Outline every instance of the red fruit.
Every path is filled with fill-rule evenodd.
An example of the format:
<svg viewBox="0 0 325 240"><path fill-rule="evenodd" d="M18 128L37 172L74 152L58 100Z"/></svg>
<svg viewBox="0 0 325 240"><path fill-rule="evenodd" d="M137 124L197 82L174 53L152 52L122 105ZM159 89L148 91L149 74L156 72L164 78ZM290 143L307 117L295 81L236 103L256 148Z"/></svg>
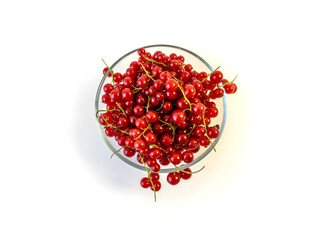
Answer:
<svg viewBox="0 0 325 240"><path fill-rule="evenodd" d="M148 177L145 177L141 179L140 184L143 188L148 188L151 184L151 183Z"/></svg>
<svg viewBox="0 0 325 240"><path fill-rule="evenodd" d="M157 112L153 111L154 110L149 110L146 114L146 118L150 123L154 123L158 121L158 116Z"/></svg>
<svg viewBox="0 0 325 240"><path fill-rule="evenodd" d="M228 94L230 94L234 93L237 88L236 87L233 83L228 83L230 84L226 84L224 87L225 92Z"/></svg>
<svg viewBox="0 0 325 240"><path fill-rule="evenodd" d="M152 148L150 151L149 156L154 159L160 159L158 158L162 157L163 153L162 155L162 150L161 150L157 148Z"/></svg>
<svg viewBox="0 0 325 240"><path fill-rule="evenodd" d="M184 110L188 108L189 108L189 103L184 99L186 98L182 97L178 99L177 100L176 104L177 108L178 108L182 110Z"/></svg>
<svg viewBox="0 0 325 240"><path fill-rule="evenodd" d="M206 147L209 146L210 142L208 138L205 136L199 138L199 142L200 146Z"/></svg>
<svg viewBox="0 0 325 240"><path fill-rule="evenodd" d="M157 162L151 166L151 170L154 172L159 172L160 170L160 166Z"/></svg>
<svg viewBox="0 0 325 240"><path fill-rule="evenodd" d="M194 155L192 151L186 151L182 153L182 158L185 163L191 163L194 159Z"/></svg>
<svg viewBox="0 0 325 240"><path fill-rule="evenodd" d="M221 71L217 71L213 72L210 76L210 80L212 83L219 84L223 78L223 75Z"/></svg>
<svg viewBox="0 0 325 240"><path fill-rule="evenodd" d="M104 85L103 89L105 93L110 93L114 88L114 86L112 84L108 83Z"/></svg>
<svg viewBox="0 0 325 240"><path fill-rule="evenodd" d="M197 148L198 145L199 147L199 143L197 139L195 138L190 138L188 142L187 147L189 150L193 150ZM202 137L204 135L203 133Z"/></svg>
<svg viewBox="0 0 325 240"><path fill-rule="evenodd" d="M155 182L159 180L160 179L160 175L158 173L152 172L151 171L150 176L152 181Z"/></svg>
<svg viewBox="0 0 325 240"><path fill-rule="evenodd" d="M160 79L159 79L155 81L153 85L154 87L157 91L163 90L165 85L163 81Z"/></svg>
<svg viewBox="0 0 325 240"><path fill-rule="evenodd" d="M204 112L206 108L204 104L200 102L196 103L192 108L192 113L196 115L202 115Z"/></svg>
<svg viewBox="0 0 325 240"><path fill-rule="evenodd" d="M194 97L196 93L196 90L194 86L190 84L186 84L184 88L185 96L189 99Z"/></svg>
<svg viewBox="0 0 325 240"><path fill-rule="evenodd" d="M165 112L169 112L172 108L172 103L169 101L165 101L163 104L162 108Z"/></svg>
<svg viewBox="0 0 325 240"><path fill-rule="evenodd" d="M223 97L224 93L224 90L222 88L218 88L214 90L209 94L209 97L210 99L214 99Z"/></svg>
<svg viewBox="0 0 325 240"><path fill-rule="evenodd" d="M207 132L208 137L213 138L217 138L219 135L219 130L215 127L208 127Z"/></svg>
<svg viewBox="0 0 325 240"><path fill-rule="evenodd" d="M187 144L188 140L188 138L187 134L177 134L176 137L177 142L182 145L183 145Z"/></svg>
<svg viewBox="0 0 325 240"><path fill-rule="evenodd" d="M135 150L141 150L145 148L146 147L146 143L145 142L143 139L137 139L136 141L135 139L134 146Z"/></svg>
<svg viewBox="0 0 325 240"><path fill-rule="evenodd" d="M189 179L190 177L191 179L192 173L192 172L190 168L188 168L184 169L185 170L179 172L181 178L185 180Z"/></svg>
<svg viewBox="0 0 325 240"><path fill-rule="evenodd" d="M150 188L152 191L156 191L156 192L160 190L161 189L161 185L160 181L155 181L154 183L153 181L154 187L150 184Z"/></svg>
<svg viewBox="0 0 325 240"><path fill-rule="evenodd" d="M122 96L121 94L122 100L123 100L125 101L133 99L134 95L133 91L129 88L126 88L122 90Z"/></svg>
<svg viewBox="0 0 325 240"><path fill-rule="evenodd" d="M144 129L148 126L147 122L143 119L142 118L138 118L135 122L135 126L139 129L143 130Z"/></svg>
<svg viewBox="0 0 325 240"><path fill-rule="evenodd" d="M160 134L164 132L165 131L165 127L159 122L155 123L155 125L153 126L153 130L156 134Z"/></svg>
<svg viewBox="0 0 325 240"><path fill-rule="evenodd" d="M165 146L169 146L173 143L173 139L172 135L166 133L162 135L160 139L161 144Z"/></svg>
<svg viewBox="0 0 325 240"><path fill-rule="evenodd" d="M148 145L149 143L149 145L152 144L156 143L157 139L157 135L153 133L149 133L151 132L147 133L145 136L145 139Z"/></svg>
<svg viewBox="0 0 325 240"><path fill-rule="evenodd" d="M134 114L139 117L140 116L144 114L144 108L140 105L136 105L135 107L134 105L133 112Z"/></svg>
<svg viewBox="0 0 325 240"><path fill-rule="evenodd" d="M175 185L179 183L181 179L180 174L177 172L170 172L169 174L168 172L167 179L168 183L172 185Z"/></svg>
<svg viewBox="0 0 325 240"><path fill-rule="evenodd" d="M178 86L176 81L174 79L170 79L166 81L165 90L168 91L172 92L177 90Z"/></svg>
<svg viewBox="0 0 325 240"><path fill-rule="evenodd" d="M218 113L218 109L215 107L208 107L205 114L206 117L211 118L217 117ZM210 124L205 124L208 125Z"/></svg>
<svg viewBox="0 0 325 240"><path fill-rule="evenodd" d="M178 152L176 151L170 154L170 158L169 159L172 164L177 165L181 163L181 154Z"/></svg>
<svg viewBox="0 0 325 240"><path fill-rule="evenodd" d="M117 72L118 73L114 73L113 77L113 81L117 83L120 83L122 81L123 77L121 73Z"/></svg>
<svg viewBox="0 0 325 240"><path fill-rule="evenodd" d="M134 156L136 152L134 148L127 147L126 146L123 150L124 155L128 157L133 157Z"/></svg>
<svg viewBox="0 0 325 240"><path fill-rule="evenodd" d="M176 125L180 124L186 120L186 115L184 111L182 110L175 110L171 115L171 119L172 123L176 124Z"/></svg>

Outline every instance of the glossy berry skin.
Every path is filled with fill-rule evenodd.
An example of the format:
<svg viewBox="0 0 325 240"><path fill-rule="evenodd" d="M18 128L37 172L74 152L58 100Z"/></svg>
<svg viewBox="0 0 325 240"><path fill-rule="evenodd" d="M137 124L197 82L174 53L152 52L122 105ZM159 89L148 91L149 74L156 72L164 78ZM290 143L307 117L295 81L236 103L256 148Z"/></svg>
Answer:
<svg viewBox="0 0 325 240"><path fill-rule="evenodd" d="M210 96L209 94L210 99L215 99L223 97L224 93L224 90L222 88L218 88L214 90L210 93Z"/></svg>
<svg viewBox="0 0 325 240"><path fill-rule="evenodd" d="M153 181L154 186L154 188L151 184L150 182L150 188L153 192L154 191L158 192L161 188L161 182L159 181L155 181L154 183Z"/></svg>
<svg viewBox="0 0 325 240"><path fill-rule="evenodd" d="M157 139L157 135L153 133L150 132L146 134L145 137L146 143L150 145L151 144L152 144L156 143Z"/></svg>
<svg viewBox="0 0 325 240"><path fill-rule="evenodd" d="M220 83L223 78L223 75L221 71L217 71L213 72L210 76L210 80L212 83L216 83L216 84Z"/></svg>
<svg viewBox="0 0 325 240"><path fill-rule="evenodd" d="M190 84L186 84L184 88L185 96L189 99L194 97L196 93L196 90L194 86Z"/></svg>
<svg viewBox="0 0 325 240"><path fill-rule="evenodd" d="M207 132L208 137L213 138L217 138L219 135L219 130L215 127L208 127Z"/></svg>
<svg viewBox="0 0 325 240"><path fill-rule="evenodd" d="M194 155L192 151L186 151L182 153L182 158L185 163L191 163L194 159Z"/></svg>
<svg viewBox="0 0 325 240"><path fill-rule="evenodd" d="M127 147L126 146L123 150L124 155L128 157L133 157L134 156L136 152L134 148Z"/></svg>
<svg viewBox="0 0 325 240"><path fill-rule="evenodd" d="M172 164L177 165L181 163L181 155L180 153L175 151L176 152L174 152L171 154L169 159Z"/></svg>
<svg viewBox="0 0 325 240"><path fill-rule="evenodd" d="M172 123L176 124L176 125L180 124L185 121L186 117L186 115L184 111L182 110L175 110L171 115L171 119Z"/></svg>
<svg viewBox="0 0 325 240"><path fill-rule="evenodd" d="M152 181L155 182L159 180L160 178L160 177L159 173L157 173L151 172L150 175Z"/></svg>
<svg viewBox="0 0 325 240"><path fill-rule="evenodd" d="M181 171L179 172L181 179L188 180L190 177L191 179L192 173L192 172L190 168L186 168L186 169L183 170L185 171Z"/></svg>
<svg viewBox="0 0 325 240"><path fill-rule="evenodd" d="M178 87L177 83L174 79L170 79L166 81L165 90L171 92L176 91Z"/></svg>
<svg viewBox="0 0 325 240"><path fill-rule="evenodd" d="M139 129L143 130L144 129L148 126L147 122L143 119L142 118L138 118L135 122L135 126Z"/></svg>
<svg viewBox="0 0 325 240"><path fill-rule="evenodd" d="M122 100L126 101L129 100L133 99L134 95L133 91L129 88L126 88L122 90L122 92L121 96Z"/></svg>
<svg viewBox="0 0 325 240"><path fill-rule="evenodd" d="M209 146L210 142L208 138L205 136L199 138L199 142L200 146L206 147Z"/></svg>
<svg viewBox="0 0 325 240"><path fill-rule="evenodd" d="M147 188L151 186L151 183L148 177L145 177L141 179L140 184L143 188Z"/></svg>
<svg viewBox="0 0 325 240"><path fill-rule="evenodd" d="M154 110L149 110L146 114L146 118L150 123L154 123L158 121L158 117L159 117L157 112L153 111Z"/></svg>
<svg viewBox="0 0 325 240"><path fill-rule="evenodd" d="M135 140L134 144L134 148L137 150L141 150L145 148L146 146L146 144L144 140L142 139L138 139L136 140Z"/></svg>
<svg viewBox="0 0 325 240"><path fill-rule="evenodd" d="M167 178L167 182L172 185L176 185L180 182L181 178L179 173L177 172L170 172L169 174L168 172Z"/></svg>
<svg viewBox="0 0 325 240"><path fill-rule="evenodd" d="M217 117L218 113L218 109L215 107L211 107L207 108L205 115L205 116L209 118L213 118Z"/></svg>
<svg viewBox="0 0 325 240"><path fill-rule="evenodd" d="M166 133L162 135L160 139L161 144L165 146L169 146L172 145L173 141L173 138L171 134L168 134Z"/></svg>
<svg viewBox="0 0 325 240"><path fill-rule="evenodd" d="M224 87L225 92L228 94L230 94L234 93L237 88L236 87L233 83L228 83L230 84L226 84Z"/></svg>
<svg viewBox="0 0 325 240"><path fill-rule="evenodd" d="M196 115L202 115L204 112L206 108L204 104L200 102L198 102L198 103L194 105L192 109L192 113Z"/></svg>

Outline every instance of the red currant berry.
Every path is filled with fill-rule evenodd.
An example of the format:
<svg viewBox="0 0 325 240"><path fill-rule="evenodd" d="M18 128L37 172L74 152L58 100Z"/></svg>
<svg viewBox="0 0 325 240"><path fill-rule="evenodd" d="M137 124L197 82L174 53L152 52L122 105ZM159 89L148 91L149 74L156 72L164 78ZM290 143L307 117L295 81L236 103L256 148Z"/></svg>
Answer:
<svg viewBox="0 0 325 240"><path fill-rule="evenodd" d="M146 146L146 144L144 140L142 139L138 139L136 140L135 140L134 144L134 148L137 150L141 150L145 148Z"/></svg>
<svg viewBox="0 0 325 240"><path fill-rule="evenodd" d="M136 152L134 148L127 147L126 146L123 150L124 155L128 157L133 157L134 156Z"/></svg>
<svg viewBox="0 0 325 240"><path fill-rule="evenodd" d="M151 172L150 175L152 181L155 182L159 180L160 178L160 177L159 173Z"/></svg>
<svg viewBox="0 0 325 240"><path fill-rule="evenodd" d="M158 121L158 115L155 111L151 110L149 110L146 114L146 116L145 114L147 120L151 123L154 123Z"/></svg>
<svg viewBox="0 0 325 240"><path fill-rule="evenodd" d="M217 108L212 106L213 107L208 107L205 114L206 117L211 118L217 117L218 113L218 109ZM210 124L205 124L208 125Z"/></svg>
<svg viewBox="0 0 325 240"><path fill-rule="evenodd" d="M165 90L168 91L172 92L177 90L178 86L176 81L174 79L170 79L166 81Z"/></svg>
<svg viewBox="0 0 325 240"><path fill-rule="evenodd" d="M168 172L167 179L168 183L172 185L175 185L179 183L181 179L180 174L177 172L170 172L169 174Z"/></svg>
<svg viewBox="0 0 325 240"><path fill-rule="evenodd" d="M183 123L186 119L186 115L184 111L182 110L177 110L173 111L171 115L171 119L172 123L176 124L177 125Z"/></svg>
<svg viewBox="0 0 325 240"><path fill-rule="evenodd" d="M165 146L169 146L173 143L173 139L172 135L166 133L162 135L160 139L161 144Z"/></svg>
<svg viewBox="0 0 325 240"><path fill-rule="evenodd" d="M219 129L218 131L217 127L208 127L207 132L208 137L213 138L217 138L219 135Z"/></svg>
<svg viewBox="0 0 325 240"><path fill-rule="evenodd" d="M190 168L188 168L184 169L185 170L179 172L181 178L185 180L189 179L190 177L191 179L192 173L192 172Z"/></svg>
<svg viewBox="0 0 325 240"><path fill-rule="evenodd" d="M177 165L181 163L181 154L178 152L176 151L170 154L170 158L169 159L172 164Z"/></svg>
<svg viewBox="0 0 325 240"><path fill-rule="evenodd" d="M143 188L148 188L151 184L151 183L148 177L145 177L141 179L140 184Z"/></svg>
<svg viewBox="0 0 325 240"><path fill-rule="evenodd" d="M150 188L152 191L156 191L156 192L160 190L161 189L161 185L160 181L155 181L154 183L153 181L154 187L150 184L151 185Z"/></svg>
<svg viewBox="0 0 325 240"><path fill-rule="evenodd" d="M185 163L191 163L194 159L194 155L192 151L186 151L182 153L182 158Z"/></svg>
<svg viewBox="0 0 325 240"><path fill-rule="evenodd" d="M212 83L219 84L223 78L223 75L221 71L217 71L213 72L210 76L210 80Z"/></svg>

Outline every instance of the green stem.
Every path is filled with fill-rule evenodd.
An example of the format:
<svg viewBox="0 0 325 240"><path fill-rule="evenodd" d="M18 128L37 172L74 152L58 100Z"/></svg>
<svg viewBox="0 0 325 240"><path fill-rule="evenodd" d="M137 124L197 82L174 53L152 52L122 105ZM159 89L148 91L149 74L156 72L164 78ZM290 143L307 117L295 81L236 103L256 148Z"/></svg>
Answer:
<svg viewBox="0 0 325 240"><path fill-rule="evenodd" d="M104 122L105 120L106 126L109 126L115 129L116 129L121 132L127 135L130 133L127 132L122 130L115 126L114 126L107 122L107 120L103 117Z"/></svg>
<svg viewBox="0 0 325 240"><path fill-rule="evenodd" d="M154 144L150 145L161 150L165 152L168 152L166 150Z"/></svg>
<svg viewBox="0 0 325 240"><path fill-rule="evenodd" d="M98 114L100 112L109 112L118 110L120 109L114 109L116 108L109 110L98 110L96 113L96 117L98 118L99 117Z"/></svg>
<svg viewBox="0 0 325 240"><path fill-rule="evenodd" d="M126 117L128 116L126 114L118 102L117 104L119 108L122 112L122 114Z"/></svg>
<svg viewBox="0 0 325 240"><path fill-rule="evenodd" d="M114 73L106 63L102 57L103 64L104 63L110 72L112 76L111 75L112 79L112 81L115 85L114 78L113 80Z"/></svg>
<svg viewBox="0 0 325 240"><path fill-rule="evenodd" d="M121 147L121 148L114 152L113 153L110 158L111 158L117 153L124 148L126 147Z"/></svg>
<svg viewBox="0 0 325 240"><path fill-rule="evenodd" d="M192 133L196 126L196 124L193 124L192 128L189 134L188 133L188 137L190 137Z"/></svg>
<svg viewBox="0 0 325 240"><path fill-rule="evenodd" d="M202 80L202 83L207 80L210 75L211 77L211 74L218 70L220 67L219 65L218 67L209 74L208 75L207 77Z"/></svg>
<svg viewBox="0 0 325 240"><path fill-rule="evenodd" d="M148 61L153 62L157 64L159 64L165 67L169 67L168 66L161 62L156 61L147 57L148 56L142 55L142 57L143 57Z"/></svg>
<svg viewBox="0 0 325 240"><path fill-rule="evenodd" d="M177 127L173 126L173 124L166 122L160 119L159 120L159 121L167 125L172 128L173 134L173 141L176 133L176 128Z"/></svg>
<svg viewBox="0 0 325 240"><path fill-rule="evenodd" d="M177 169L179 171L189 174L193 174L197 173L201 171L206 167L204 166L200 169L196 171L192 172L188 172L180 168L175 165L174 164L176 170Z"/></svg>
<svg viewBox="0 0 325 240"><path fill-rule="evenodd" d="M151 183L153 187L154 191L154 199L156 203L156 193L155 186L150 175L150 173L148 169L149 168L147 168L142 155L140 153L139 155L141 159L141 163L142 162L146 171L148 175L149 180Z"/></svg>
<svg viewBox="0 0 325 240"><path fill-rule="evenodd" d="M155 80L146 70L142 63L139 64L142 66L142 67L147 76L152 80L155 81Z"/></svg>
<svg viewBox="0 0 325 240"><path fill-rule="evenodd" d="M184 98L189 105L190 111L192 112L191 102L189 101L184 92L184 89L179 85L179 81L176 77L172 76L176 81L179 89L180 89L181 92Z"/></svg>
<svg viewBox="0 0 325 240"><path fill-rule="evenodd" d="M151 125L148 125L137 138L133 139L135 140L139 139L147 130L150 126Z"/></svg>
<svg viewBox="0 0 325 240"><path fill-rule="evenodd" d="M205 114L204 112L202 116L203 120L204 126L206 134L207 137L215 152L216 152L215 146L213 145L212 141L207 134L207 127L205 121Z"/></svg>

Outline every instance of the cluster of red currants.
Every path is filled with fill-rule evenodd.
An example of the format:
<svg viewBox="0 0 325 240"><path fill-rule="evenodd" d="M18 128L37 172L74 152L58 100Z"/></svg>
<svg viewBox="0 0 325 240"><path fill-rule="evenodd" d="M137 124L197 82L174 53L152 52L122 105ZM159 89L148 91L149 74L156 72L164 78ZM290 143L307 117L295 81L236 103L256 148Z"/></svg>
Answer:
<svg viewBox="0 0 325 240"><path fill-rule="evenodd" d="M219 137L219 125L211 126L211 118L217 117L218 111L214 99L223 97L224 94L232 94L236 92L237 88L236 84L223 78L222 72L217 69L210 73L195 71L191 64L186 64L183 56L173 53L169 55L157 50L153 55L141 47L138 51L139 60L131 62L125 73L114 72L106 65L103 71L104 75L109 70L108 77L112 78L112 83L108 83L103 86L102 102L106 105L106 109L97 113L98 120L105 130L105 134L109 137L114 137L123 150L124 155L128 157L136 156L138 162L144 166L148 175L140 180L140 185L145 188L150 188L155 192L160 190L161 185L159 172L162 166L173 165L175 171L167 174L167 181L174 186L179 183L181 179L189 179L193 173L190 168L180 169L181 164L191 163L194 159L194 153L198 152L201 147L208 147L212 143L212 139Z"/></svg>

